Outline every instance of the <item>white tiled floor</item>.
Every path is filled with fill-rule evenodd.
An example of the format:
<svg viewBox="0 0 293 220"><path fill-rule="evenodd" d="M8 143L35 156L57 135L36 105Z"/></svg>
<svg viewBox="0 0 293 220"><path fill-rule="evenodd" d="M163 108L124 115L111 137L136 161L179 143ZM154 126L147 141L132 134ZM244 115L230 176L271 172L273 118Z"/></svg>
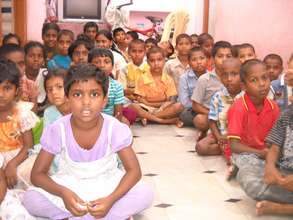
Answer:
<svg viewBox="0 0 293 220"><path fill-rule="evenodd" d="M275 220L281 220L292 219L292 217L270 216L259 217L255 215L255 202L246 196L235 181L227 182L225 179L225 165L224 160L220 157L199 157L193 152L187 152L194 150L196 131L191 128L183 128L179 129L174 126L154 125L150 125L143 127L136 125L132 127L135 137L133 147L137 153L142 169L143 174L159 174L156 176L144 176L143 180L147 182L153 186L155 191L155 200L152 207L139 215L135 216L135 220L192 220L196 219L207 220L221 219L230 220L252 220L256 219ZM154 207L162 203L173 205L166 208ZM233 198L241 201L234 203L224 201ZM203 173L208 170L217 172L211 173Z"/></svg>

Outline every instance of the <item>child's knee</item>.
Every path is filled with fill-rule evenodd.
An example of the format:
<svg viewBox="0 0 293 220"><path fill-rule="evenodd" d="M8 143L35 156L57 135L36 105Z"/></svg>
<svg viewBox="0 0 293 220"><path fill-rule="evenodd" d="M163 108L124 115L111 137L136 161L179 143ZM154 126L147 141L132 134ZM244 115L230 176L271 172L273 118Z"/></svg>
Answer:
<svg viewBox="0 0 293 220"><path fill-rule="evenodd" d="M175 103L174 106L176 112L179 113L183 111L184 109L184 107L181 103L177 102L179 103Z"/></svg>
<svg viewBox="0 0 293 220"><path fill-rule="evenodd" d="M207 116L202 114L199 114L195 116L193 120L195 127L202 131L204 131L208 130L209 126L208 128L208 120Z"/></svg>
<svg viewBox="0 0 293 220"><path fill-rule="evenodd" d="M265 186L260 176L258 176L251 174L247 174L247 172L242 172L244 171L240 168L237 174L237 180L239 183L243 191L250 197L255 200L260 200L261 198L262 193L266 190L264 188Z"/></svg>
<svg viewBox="0 0 293 220"><path fill-rule="evenodd" d="M145 209L151 206L153 202L154 198L154 192L152 188L148 185L144 183L140 183L134 187L132 191L132 193L136 194L136 197L135 195L137 201L141 201L141 208L144 209Z"/></svg>

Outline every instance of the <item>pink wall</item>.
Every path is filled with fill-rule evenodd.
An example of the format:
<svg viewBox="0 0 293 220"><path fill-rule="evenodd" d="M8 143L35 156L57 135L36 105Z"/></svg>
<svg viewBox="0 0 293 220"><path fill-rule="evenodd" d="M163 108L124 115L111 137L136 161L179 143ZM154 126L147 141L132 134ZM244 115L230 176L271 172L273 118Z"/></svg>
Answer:
<svg viewBox="0 0 293 220"><path fill-rule="evenodd" d="M293 0L245 0L241 1L229 0L222 0L216 2L214 33L215 40L225 40L229 41L233 44L237 44L247 42L252 43L255 47L258 58L263 59L264 56L269 53L276 53L281 55L286 64L291 53L293 53L293 30L292 26L293 16Z"/></svg>
<svg viewBox="0 0 293 220"><path fill-rule="evenodd" d="M41 35L42 25L46 17L46 11L45 4L45 0L27 0L27 39L30 40L35 40L42 41Z"/></svg>
<svg viewBox="0 0 293 220"><path fill-rule="evenodd" d="M202 29L202 16L203 0L176 0L168 1L168 5L166 0L151 0L145 1L139 0L135 0L133 5L125 7L130 11L135 13L141 11L147 13L151 13L153 12L160 14L168 13L177 9L185 9L189 13L190 17L190 21L188 25L187 32L190 33L200 33ZM37 40L41 41L41 33L42 25L45 19L46 15L45 0L27 0L27 36L28 40ZM140 20L146 20L144 19L138 18L140 19L134 21L135 24ZM107 2L107 0L102 1Z"/></svg>

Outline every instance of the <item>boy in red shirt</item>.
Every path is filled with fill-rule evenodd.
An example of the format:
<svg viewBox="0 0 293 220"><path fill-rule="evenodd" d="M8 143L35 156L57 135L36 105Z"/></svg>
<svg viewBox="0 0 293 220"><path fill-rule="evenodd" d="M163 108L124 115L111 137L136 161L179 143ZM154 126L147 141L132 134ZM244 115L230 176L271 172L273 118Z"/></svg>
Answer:
<svg viewBox="0 0 293 220"><path fill-rule="evenodd" d="M240 71L240 76L245 94L240 98L234 102L228 112L228 139L233 153L233 162L239 170L237 174L237 178L242 188L249 196L253 197L254 185L248 184L254 176L251 175L251 170L255 169L259 166L262 166L265 162L264 160L268 151L268 147L265 142L265 138L273 126L279 115L279 108L275 102L267 98L267 95L270 89L270 77L266 70L264 63L256 59L252 59L243 64Z"/></svg>

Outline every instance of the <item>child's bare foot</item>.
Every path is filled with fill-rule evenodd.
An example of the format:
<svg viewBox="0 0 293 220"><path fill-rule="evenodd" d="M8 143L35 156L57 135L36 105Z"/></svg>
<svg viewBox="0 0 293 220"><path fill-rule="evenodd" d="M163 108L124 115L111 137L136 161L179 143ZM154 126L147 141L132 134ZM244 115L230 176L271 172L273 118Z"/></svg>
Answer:
<svg viewBox="0 0 293 220"><path fill-rule="evenodd" d="M197 142L206 137L207 135L207 133L205 132L200 132L200 134L197 140Z"/></svg>
<svg viewBox="0 0 293 220"><path fill-rule="evenodd" d="M293 205L291 204L285 204L277 203L269 201L263 200L264 201L257 202L256 205L256 214L260 216L260 215L271 214L292 214L293 212Z"/></svg>
<svg viewBox="0 0 293 220"><path fill-rule="evenodd" d="M178 117L178 119L175 123L175 124L178 128L182 128L184 125L184 124Z"/></svg>
<svg viewBox="0 0 293 220"><path fill-rule="evenodd" d="M226 180L229 181L234 178L237 174L238 170L238 167L233 164L232 164L228 166Z"/></svg>
<svg viewBox="0 0 293 220"><path fill-rule="evenodd" d="M143 127L147 126L147 119L146 118L142 118L141 120L142 126L145 126Z"/></svg>

